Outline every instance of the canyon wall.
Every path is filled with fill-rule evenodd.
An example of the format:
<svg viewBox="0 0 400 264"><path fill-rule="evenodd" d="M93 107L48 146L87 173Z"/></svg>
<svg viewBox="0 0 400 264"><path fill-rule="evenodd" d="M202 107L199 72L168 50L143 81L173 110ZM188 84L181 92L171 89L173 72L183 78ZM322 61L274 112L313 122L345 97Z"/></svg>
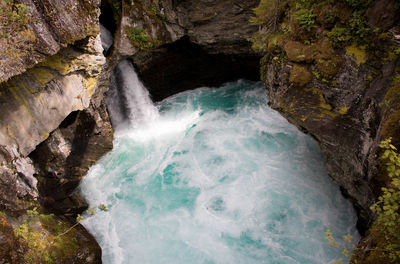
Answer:
<svg viewBox="0 0 400 264"><path fill-rule="evenodd" d="M98 17L100 12L99 1L62 0L56 1L6 1L1 3L0 19L2 23L0 41L0 103L1 107L0 128L0 193L1 227L0 259L8 263L41 263L52 260L56 263L101 263L101 250L94 239L83 227L79 226L63 235L74 223L73 217L85 210L87 205L72 192L85 170L107 151L112 148L112 129L102 99L104 91L98 88L100 74L106 66L99 34ZM60 172L53 169L59 162L63 163L64 171ZM101 139L92 144L91 136ZM49 191L54 192L52 196L45 196Z"/></svg>
<svg viewBox="0 0 400 264"><path fill-rule="evenodd" d="M248 20L258 1L105 1L63 0L13 1L1 2L0 71L0 102L2 109L0 127L0 206L1 234L5 239L0 242L0 259L8 263L40 263L48 261L56 263L101 263L101 250L89 233L76 222L76 217L88 208L75 189L90 167L104 154L112 148L113 131L105 104L105 94L108 89L110 73L119 61L127 58L132 60L139 70L141 76L149 86L155 99L159 100L179 91L205 85L216 85L242 77L257 80L259 55L253 52L247 39L256 31L256 27L249 24ZM104 12L100 19L115 37L113 45L105 52L101 46L99 25L100 6Z"/></svg>
<svg viewBox="0 0 400 264"><path fill-rule="evenodd" d="M382 248L385 243L396 248L399 242L394 239L382 239L383 233L382 228L375 226L369 231L375 216L370 208L382 193L381 187L390 186L390 180L387 175L385 162L380 158L382 152L379 145L382 140L392 137L392 143L399 148L399 109L400 44L399 3L391 0L365 1L272 1L264 0L255 11L256 15L251 21L259 26L259 32L252 38L254 48L265 56L261 59L261 78L269 91L270 105L301 130L315 138L325 154L328 174L340 187L343 194L351 200L359 216L357 226L361 234L365 235L351 263L393 263L385 252L392 252Z"/></svg>
<svg viewBox="0 0 400 264"><path fill-rule="evenodd" d="M384 181L379 177L378 144L382 138L399 135L398 111L390 97L398 96L393 80L400 65L394 48L399 46L399 27L393 0L380 0L366 10L369 27L382 30L371 40L376 44L368 49L364 44L351 43L341 46L335 46L328 34L336 26L341 28L353 11L339 1L335 4L320 5L312 27L307 31L295 19L294 9L289 1L280 1L272 16L265 13L266 22L250 20L259 1L193 0L136 1L92 0L23 0L1 2L0 69L0 102L2 109L0 116L0 233L6 238L0 242L0 260L10 263L22 263L28 256L33 263L43 262L52 253L26 242L40 231L47 234L43 241L52 236L58 239L60 234L76 223L75 218L88 207L75 190L91 165L112 148L113 131L105 104L110 73L123 58L131 60L155 101L181 91L202 86L218 86L224 82L241 78L257 80L261 77L269 91L270 104L296 126L316 139L325 153L329 175L337 182L343 192L353 203L359 215L359 231L365 231L373 218L369 207L375 200ZM101 249L90 235L79 224L77 229L50 246L51 250L57 254L57 263L101 263ZM114 35L113 45L105 52L101 46L99 32L99 15L101 23ZM17 228L24 225L37 226L31 232ZM343 11L341 15L331 15L329 10ZM261 71L259 76L259 60L262 56Z"/></svg>

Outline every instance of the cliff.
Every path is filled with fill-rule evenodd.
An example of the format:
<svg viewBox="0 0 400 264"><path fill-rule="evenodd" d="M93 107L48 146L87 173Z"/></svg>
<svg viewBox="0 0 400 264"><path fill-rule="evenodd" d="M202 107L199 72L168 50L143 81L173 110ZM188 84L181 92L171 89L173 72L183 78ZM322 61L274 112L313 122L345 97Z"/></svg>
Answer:
<svg viewBox="0 0 400 264"><path fill-rule="evenodd" d="M156 101L178 92L202 86L217 86L224 82L241 78L257 80L261 77L269 92L270 104L291 122L318 141L326 157L329 174L353 203L359 215L358 229L363 232L369 228L374 216L369 208L380 194L380 187L388 184L379 157L379 141L393 136L393 143L399 147L399 121L399 44L398 3L394 0L380 0L370 5L365 1L261 0L232 0L165 0L105 1L57 0L8 0L0 3L1 34L0 39L0 161L0 234L5 239L0 242L0 259L8 263L97 263L101 262L101 250L92 237L78 224L74 229L77 215L87 209L87 205L75 191L80 181L95 162L112 147L113 132L105 103L110 73L120 61L127 58L132 60L140 76ZM99 34L98 20L111 31L115 41L108 51L102 51ZM364 247L375 245L366 235ZM360 259L368 259L371 254L360 254ZM260 76L259 71L259 60L262 56Z"/></svg>
<svg viewBox="0 0 400 264"><path fill-rule="evenodd" d="M110 73L118 62L126 58L133 60L145 82L150 85L154 99L159 100L179 91L205 85L215 85L241 77L258 79L258 65L259 55L252 50L247 40L257 29L247 22L257 1L116 1L105 1L101 3L102 14L100 20L114 35L114 45L107 51L103 51L100 41L98 18L100 14L100 1L59 0L55 1L10 0L1 3L0 68L0 101L2 109L0 127L0 234L4 239L0 243L0 260L11 263L101 263L101 250L89 233L76 222L76 217L88 207L75 190L88 170L101 156L112 148L113 132L105 103L105 94L108 88ZM170 67L160 68L168 59ZM186 75L191 67L192 73Z"/></svg>
<svg viewBox="0 0 400 264"><path fill-rule="evenodd" d="M122 58L131 58L142 80L156 101L178 92L206 85L215 86L227 81L243 78L258 80L259 55L252 50L248 40L258 28L248 23L252 13L252 8L257 6L258 0L244 1L237 0L233 1L202 1L154 1L142 0L129 3L124 2L115 9L114 15L118 20L116 28L114 45L111 51L111 57Z"/></svg>
<svg viewBox="0 0 400 264"><path fill-rule="evenodd" d="M370 208L381 193L381 187L390 185L380 158L379 142L393 136L393 143L399 147L398 102L398 97L394 96L397 85L396 80L399 75L399 19L398 14L400 6L394 1L382 0L371 3L367 1L272 1L266 0L259 3L252 22L260 26L260 30L253 38L253 47L265 55L261 61L261 77L269 91L270 105L300 129L316 139L325 155L328 172L331 177L340 187L344 195L350 199L355 207L359 216L358 227L363 235L373 223L374 215ZM365 240L370 241L359 248L352 261L360 261L355 263L367 263L390 262L389 254L383 253L381 241L368 232ZM389 241L397 248L397 241ZM380 248L375 251L367 248Z"/></svg>
<svg viewBox="0 0 400 264"><path fill-rule="evenodd" d="M77 1L73 0L47 1L2 1L0 15L1 22L0 51L0 102L2 111L0 115L0 188L1 234L3 238L0 244L0 259L8 263L101 263L101 250L92 236L79 226L64 234L74 224L73 215L86 209L86 205L73 192L80 178L91 164L112 147L112 131L102 98L102 90L98 88L99 74L103 71L106 60L103 56L98 27L99 1ZM66 175L52 169L58 162L63 163ZM96 135L102 142L92 142L90 135ZM46 195L49 191L57 194L50 197ZM46 159L51 160L50 164L44 165Z"/></svg>

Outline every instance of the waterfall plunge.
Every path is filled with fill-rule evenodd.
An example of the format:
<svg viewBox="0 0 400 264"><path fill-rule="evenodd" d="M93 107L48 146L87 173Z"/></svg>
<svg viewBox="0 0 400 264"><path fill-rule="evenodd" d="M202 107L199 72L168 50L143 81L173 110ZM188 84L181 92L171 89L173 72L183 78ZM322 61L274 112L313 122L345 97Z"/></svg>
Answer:
<svg viewBox="0 0 400 264"><path fill-rule="evenodd" d="M105 56L108 52L110 48L113 44L113 37L110 31L101 24L100 25L100 36L102 44L103 49L103 53Z"/></svg>
<svg viewBox="0 0 400 264"><path fill-rule="evenodd" d="M124 61L120 62L111 75L111 83L107 98L107 104L113 126L118 129L122 127L136 127L140 124L146 123L150 123L156 120L159 116L157 108L154 105L151 100L148 92L139 79L131 62L125 59Z"/></svg>
<svg viewBox="0 0 400 264"><path fill-rule="evenodd" d="M98 212L84 221L85 227L93 233L103 250L103 262L109 264L162 264L166 263L181 264L193 263L204 264L273 264L320 264L346 260L340 252L345 247L351 251L351 247L340 235L353 235L355 244L359 237L355 229L356 217L353 208L341 195L339 189L327 176L322 155L315 141L300 132L277 113L268 107L264 89L261 84L239 81L217 89L203 88L182 93L169 98L154 106L129 61L122 61L113 73L111 86L107 101L113 125L117 127L113 150L92 167L88 175L82 182L81 191L92 206L103 203L109 207L109 212ZM324 233L329 227L342 248L332 248L324 238Z"/></svg>

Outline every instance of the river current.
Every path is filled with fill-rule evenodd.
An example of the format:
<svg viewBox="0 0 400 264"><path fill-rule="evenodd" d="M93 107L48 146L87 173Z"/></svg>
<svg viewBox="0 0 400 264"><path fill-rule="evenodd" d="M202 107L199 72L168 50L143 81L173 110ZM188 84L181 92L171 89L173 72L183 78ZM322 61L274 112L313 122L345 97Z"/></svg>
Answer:
<svg viewBox="0 0 400 264"><path fill-rule="evenodd" d="M107 102L115 129L114 149L91 168L87 177L82 182L80 189L91 206L106 204L108 212L97 210L95 214L82 222L96 238L103 249L103 262L111 264L126 263L150 264L154 263L220 264L227 263L310 264L333 263L337 261L348 262L348 258L341 253L345 247L351 252L351 246L360 239L355 227L356 215L350 203L343 198L338 188L327 175L323 155L315 141L301 132L268 106L266 92L261 83L240 80L217 88L199 88L172 96L155 105L151 101L146 90L138 79L129 61L123 61L113 75L113 85ZM331 247L324 234L329 227L338 247ZM342 235L352 235L352 243L346 242Z"/></svg>

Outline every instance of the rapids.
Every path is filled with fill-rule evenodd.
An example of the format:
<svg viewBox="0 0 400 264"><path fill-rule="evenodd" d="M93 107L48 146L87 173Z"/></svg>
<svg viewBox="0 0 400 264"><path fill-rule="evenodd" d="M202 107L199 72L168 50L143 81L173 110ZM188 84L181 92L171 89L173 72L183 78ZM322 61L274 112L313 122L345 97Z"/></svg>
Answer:
<svg viewBox="0 0 400 264"><path fill-rule="evenodd" d="M227 84L219 88L202 88L178 94L153 105L129 62L125 61L119 65L114 75L108 105L113 124L116 129L113 150L92 167L80 187L80 191L93 207L102 204L107 205L109 212L97 210L94 216L86 218L82 223L96 238L103 250L103 262L112 264L123 263L151 264L156 263L195 263L220 264L225 263L312 264L331 263L348 260L341 252L345 247L351 251L351 244L358 242L359 236L355 228L356 215L350 203L343 198L338 188L327 175L323 156L316 142L289 123L275 111L268 107L266 91L261 84L242 80ZM339 246L333 248L325 238L327 227L331 230ZM341 235L353 235L352 243L346 242Z"/></svg>

